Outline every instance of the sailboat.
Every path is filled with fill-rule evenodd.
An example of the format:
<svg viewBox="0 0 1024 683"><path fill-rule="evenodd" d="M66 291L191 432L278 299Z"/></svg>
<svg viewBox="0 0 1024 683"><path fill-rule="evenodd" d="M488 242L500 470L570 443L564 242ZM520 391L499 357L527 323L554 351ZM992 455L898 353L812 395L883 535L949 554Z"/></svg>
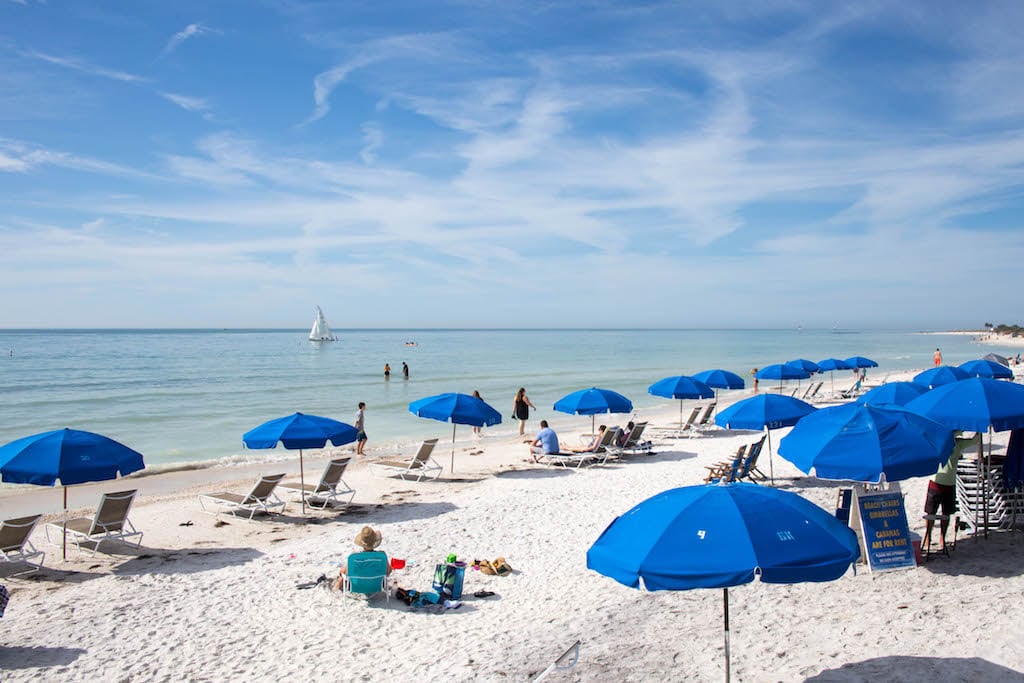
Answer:
<svg viewBox="0 0 1024 683"><path fill-rule="evenodd" d="M337 341L337 337L333 335L320 307L316 305L316 316L309 336L309 340L318 342Z"/></svg>

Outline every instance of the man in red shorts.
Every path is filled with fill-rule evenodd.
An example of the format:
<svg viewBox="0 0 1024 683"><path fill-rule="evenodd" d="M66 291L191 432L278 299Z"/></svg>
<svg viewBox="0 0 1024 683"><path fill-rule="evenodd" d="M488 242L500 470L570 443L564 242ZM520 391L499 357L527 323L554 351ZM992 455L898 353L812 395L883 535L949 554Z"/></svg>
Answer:
<svg viewBox="0 0 1024 683"><path fill-rule="evenodd" d="M964 451L974 445L978 445L980 450L981 434L977 433L971 437L963 437L961 432L957 432L953 450L948 461L943 465L929 481L924 507L926 518L926 526L922 544L924 548L930 545L935 516L941 506L943 517L940 521L940 550L945 551L946 545L946 535L950 518L957 510L955 486L957 465Z"/></svg>

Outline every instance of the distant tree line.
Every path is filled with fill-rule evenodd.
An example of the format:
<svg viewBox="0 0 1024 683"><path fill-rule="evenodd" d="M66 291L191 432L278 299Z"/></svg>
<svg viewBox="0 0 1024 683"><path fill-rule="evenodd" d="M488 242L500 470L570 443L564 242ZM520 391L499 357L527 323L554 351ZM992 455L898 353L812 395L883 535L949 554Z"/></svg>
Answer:
<svg viewBox="0 0 1024 683"><path fill-rule="evenodd" d="M1009 335L1013 337L1024 336L1024 326L1016 325L1010 325L1002 324L994 325L990 323L985 323L985 327L998 334Z"/></svg>

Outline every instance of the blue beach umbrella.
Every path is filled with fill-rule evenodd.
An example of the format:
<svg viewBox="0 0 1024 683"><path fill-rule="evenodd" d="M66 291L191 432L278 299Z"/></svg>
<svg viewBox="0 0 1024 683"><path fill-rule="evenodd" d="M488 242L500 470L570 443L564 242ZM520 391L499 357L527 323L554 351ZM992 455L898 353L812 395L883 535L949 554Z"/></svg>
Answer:
<svg viewBox="0 0 1024 683"><path fill-rule="evenodd" d="M812 361L805 359L797 359L788 361L784 364L792 367L796 367L805 371L811 374L819 373L821 370L818 365Z"/></svg>
<svg viewBox="0 0 1024 683"><path fill-rule="evenodd" d="M570 393L557 401L553 406L554 410L565 413L571 414L592 416L592 431L593 433L594 418L597 414L614 413L630 413L633 409L633 405L628 398L616 392L610 390L593 387Z"/></svg>
<svg viewBox="0 0 1024 683"><path fill-rule="evenodd" d="M814 406L793 397L771 394L760 394L737 402L717 414L715 418L715 423L727 429L753 429L766 431L769 455L770 479L773 485L773 463L770 436L770 430L794 425L804 416L817 410Z"/></svg>
<svg viewBox="0 0 1024 683"><path fill-rule="evenodd" d="M661 379L648 387L648 394L660 397L680 400L680 429L683 429L683 400L690 399L702 399L715 397L714 391L706 384L700 380L690 376L672 376Z"/></svg>
<svg viewBox="0 0 1024 683"><path fill-rule="evenodd" d="M978 359L965 362L956 367L966 372L969 376L993 379L1013 379L1013 372L1005 365L990 360L982 359Z"/></svg>
<svg viewBox="0 0 1024 683"><path fill-rule="evenodd" d="M502 423L500 413L484 401L471 395L459 393L443 393L414 401L409 404L409 411L417 416L453 424L451 462L451 469L454 473L454 456L456 427L459 423L478 427L491 426Z"/></svg>
<svg viewBox="0 0 1024 683"><path fill-rule="evenodd" d="M861 356L853 356L844 360L845 362L851 369L869 368L878 367L878 363L871 359Z"/></svg>
<svg viewBox="0 0 1024 683"><path fill-rule="evenodd" d="M854 366L848 363L844 360L833 358L828 358L818 362L819 371L823 372L828 371L830 375L830 390L834 395L834 370L847 370L854 369Z"/></svg>
<svg viewBox="0 0 1024 683"><path fill-rule="evenodd" d="M818 410L800 420L789 434L780 441L779 453L808 475L813 468L816 478L877 483L884 477L886 481L899 481L913 477L931 475L948 460L953 448L953 434L951 429L919 414L895 405L883 406L850 403Z"/></svg>
<svg viewBox="0 0 1024 683"><path fill-rule="evenodd" d="M837 518L794 493L745 483L691 486L668 490L647 499L613 521L587 551L587 567L626 586L649 591L722 588L727 682L730 669L728 588L753 581L757 575L765 583L825 582L840 578L860 555L856 534Z"/></svg>
<svg viewBox="0 0 1024 683"><path fill-rule="evenodd" d="M765 379L773 380L776 379L780 381L779 386L781 390L783 380L789 380L793 379L800 380L810 378L810 373L802 368L785 364L774 364L763 367L756 373L755 377L760 380Z"/></svg>
<svg viewBox="0 0 1024 683"><path fill-rule="evenodd" d="M358 438L358 430L351 425L329 418L297 412L293 414L268 421L243 434L243 444L249 449L274 449L279 441L288 450L299 450L301 488L305 492L304 475L303 449L316 448L324 448L328 441L337 446L353 442ZM305 515L306 495L302 495L302 511Z"/></svg>
<svg viewBox="0 0 1024 683"><path fill-rule="evenodd" d="M992 437L993 432L1024 428L1024 385L984 378L969 378L935 388L907 404L905 408L919 413L954 430L972 431L989 434L988 464L990 465ZM982 477L982 494L984 509L986 537L988 532L988 498L985 491L987 478Z"/></svg>
<svg viewBox="0 0 1024 683"><path fill-rule="evenodd" d="M927 387L911 382L888 382L872 389L858 397L855 402L859 404L882 405L895 405L902 406L928 391Z"/></svg>
<svg viewBox="0 0 1024 683"><path fill-rule="evenodd" d="M719 369L712 369L697 373L691 377L704 383L713 389L726 389L733 390L745 388L745 382L742 377L730 371Z"/></svg>
<svg viewBox="0 0 1024 683"><path fill-rule="evenodd" d="M928 388L934 388L967 379L971 376L962 369L952 366L938 366L920 373L913 378L913 382Z"/></svg>
<svg viewBox="0 0 1024 683"><path fill-rule="evenodd" d="M59 480L63 488L63 506L66 518L67 508L67 486L76 484L116 479L144 468L143 456L136 451L108 437L91 432L66 428L21 438L0 447L0 480L6 483L22 483L47 486L52 486ZM66 536L65 532L64 555L66 560Z"/></svg>

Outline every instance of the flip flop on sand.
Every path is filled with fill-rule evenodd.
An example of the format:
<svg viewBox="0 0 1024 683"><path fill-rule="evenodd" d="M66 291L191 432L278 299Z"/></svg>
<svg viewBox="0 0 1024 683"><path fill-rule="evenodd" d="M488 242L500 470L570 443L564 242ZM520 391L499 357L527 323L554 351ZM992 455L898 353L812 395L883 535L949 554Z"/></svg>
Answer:
<svg viewBox="0 0 1024 683"><path fill-rule="evenodd" d="M496 595L494 592L485 590L479 590L472 595L478 598L485 598L490 597Z"/></svg>

